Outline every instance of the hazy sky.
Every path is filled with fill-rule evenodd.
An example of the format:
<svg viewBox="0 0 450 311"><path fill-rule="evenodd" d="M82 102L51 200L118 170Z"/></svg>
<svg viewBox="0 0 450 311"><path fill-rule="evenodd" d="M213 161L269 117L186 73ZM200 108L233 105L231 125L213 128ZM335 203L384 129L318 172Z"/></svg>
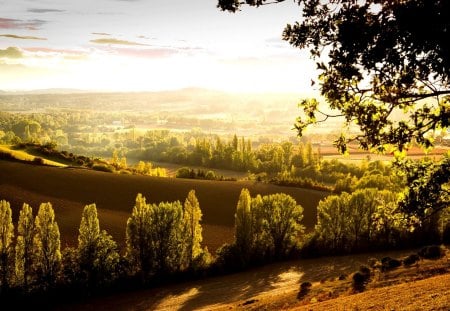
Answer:
<svg viewBox="0 0 450 311"><path fill-rule="evenodd" d="M298 50L281 40L282 30L287 23L300 19L300 9L292 1L260 8L246 8L241 12L234 14L223 12L216 8L217 0L12 0L0 0L0 90L16 90L50 88L76 88L90 90L126 91L175 89L186 87L200 87L231 91L272 92L288 91L305 93L311 91L310 80L315 77L314 64L310 59L307 52Z"/></svg>

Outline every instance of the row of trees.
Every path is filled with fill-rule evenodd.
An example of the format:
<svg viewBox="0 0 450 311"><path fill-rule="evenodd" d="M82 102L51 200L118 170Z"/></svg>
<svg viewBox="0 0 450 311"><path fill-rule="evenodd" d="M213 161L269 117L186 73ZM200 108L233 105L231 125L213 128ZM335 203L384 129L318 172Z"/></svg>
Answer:
<svg viewBox="0 0 450 311"><path fill-rule="evenodd" d="M95 204L85 206L80 223L77 246L61 250L60 235L51 203L41 204L35 218L31 206L24 204L19 214L16 231L12 219L12 212L8 202L0 200L0 283L1 293L17 290L23 294L47 292L56 289L76 289L89 293L112 285L130 281L134 284L146 284L154 280L160 280L167 276L193 272L240 269L253 264L282 259L298 253L308 256L388 248L417 243L441 241L442 233L446 234L449 243L450 223L450 213L448 209L422 222L423 226L415 232L411 232L405 217L397 211L398 195L392 191L367 188L330 196L320 202L317 211L317 224L312 232L305 236L302 223L303 209L292 197L283 193L252 197L247 189L242 190L236 207L235 222L235 239L233 243L222 246L217 252L216 260L212 263L207 248L202 248L202 212L194 191L190 191L183 205L179 201L149 204L141 194L137 195L135 204L126 225L126 238L124 251L122 256L116 242L105 230L101 230ZM420 238L427 237L426 241Z"/></svg>
<svg viewBox="0 0 450 311"><path fill-rule="evenodd" d="M150 130L142 139L141 146L137 149L129 149L126 155L130 157L155 161L207 167L240 171L261 172L272 174L288 170L293 166L301 168L312 166L319 162L319 154L313 151L312 145L308 143L295 146L290 142L276 143L268 143L258 144L256 149L250 140L243 137L239 138L235 135L227 141L217 136L208 137L203 136L192 137L187 133L181 137L167 131L162 133Z"/></svg>
<svg viewBox="0 0 450 311"><path fill-rule="evenodd" d="M301 223L303 216L303 208L290 196L283 193L262 196L258 195L252 198L248 189L243 189L238 200L235 217L235 240L233 244L223 246L218 252L219 258L226 265L231 265L235 267L244 267L253 262L263 262L270 260L284 258L289 255L292 250L299 247L305 227Z"/></svg>
<svg viewBox="0 0 450 311"><path fill-rule="evenodd" d="M202 216L199 204L194 191L190 191L184 205L179 202L165 202L158 204L147 204L145 197L138 193L135 205L126 226L126 251L124 256L120 256L117 244L107 232L100 227L95 204L85 206L80 223L77 248L67 247L61 252L60 234L51 203L42 203L35 218L31 207L25 203L20 211L16 232L13 224L10 204L5 200L0 201L0 276L1 294L13 288L19 288L25 293L43 291L62 286L84 286L89 290L107 286L118 278L133 275L140 275L143 282L147 282L151 277L199 268L208 262L208 250L201 248L202 230L200 223Z"/></svg>

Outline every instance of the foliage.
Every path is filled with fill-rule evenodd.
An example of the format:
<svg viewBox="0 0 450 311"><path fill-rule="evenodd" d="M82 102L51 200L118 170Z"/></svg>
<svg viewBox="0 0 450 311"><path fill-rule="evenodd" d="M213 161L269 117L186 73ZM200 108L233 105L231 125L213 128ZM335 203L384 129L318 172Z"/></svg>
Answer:
<svg viewBox="0 0 450 311"><path fill-rule="evenodd" d="M45 288L53 286L59 273L61 263L60 238L59 228L55 220L55 215L51 203L42 203L39 208L35 221L35 232L33 244L34 264L38 281L41 287Z"/></svg>
<svg viewBox="0 0 450 311"><path fill-rule="evenodd" d="M184 265L189 268L192 268L194 261L202 255L201 241L203 240L202 235L202 227L200 223L202 218L202 214L199 203L194 190L191 190L188 194L183 206L183 212L182 235L184 238L183 244L186 249L185 255L185 261Z"/></svg>
<svg viewBox="0 0 450 311"><path fill-rule="evenodd" d="M235 220L235 240L233 244L224 247L218 251L218 256L223 265L236 268L241 268L246 266L253 262L263 262L267 260L284 258L289 255L290 251L297 246L304 228L300 223L303 217L303 208L296 204L295 200L288 195L282 193L264 196L259 195L254 198L250 198L250 192L246 189L242 189L236 209Z"/></svg>
<svg viewBox="0 0 450 311"><path fill-rule="evenodd" d="M154 261L154 272L158 274L164 274L174 272L181 270L181 262L184 249L182 241L182 231L183 211L181 203L177 201L171 203L167 202L163 202L157 205L153 203L150 207L151 213L151 220L150 243L151 243Z"/></svg>
<svg viewBox="0 0 450 311"><path fill-rule="evenodd" d="M254 246L254 233L255 217L252 212L252 199L248 190L244 188L241 192L238 201L236 209L235 220L235 244L238 251L241 255L244 262L248 262L250 260L251 252Z"/></svg>
<svg viewBox="0 0 450 311"><path fill-rule="evenodd" d="M325 121L331 117L343 117L348 128L355 123L361 132L349 138L342 134L335 142L341 152L346 152L348 141L357 140L362 148L383 151L390 145L401 151L407 149L414 142L426 148L433 146L433 134L441 131L445 133L450 124L450 51L448 38L448 30L450 26L450 4L447 0L361 1L340 0L336 1L297 0L302 12L302 21L285 27L282 38L299 49L309 49L311 57L316 61L319 72L320 91L331 108L340 112L333 114L323 111L316 99L303 100L300 105L303 109L304 115L298 118L295 126L299 134L310 124ZM433 209L441 209L441 197L448 198L448 190L442 191L442 185L449 182L448 164L442 163L440 168L427 172L424 167L409 167L417 179L412 181L412 189L402 209L414 216L421 216L434 205ZM248 1L218 0L218 8L235 13L242 5L259 6L275 2L266 0ZM427 184L420 180L423 174L437 174L435 183L431 178Z"/></svg>
<svg viewBox="0 0 450 311"><path fill-rule="evenodd" d="M282 37L293 46L303 49L309 48L312 58L316 60L319 71L320 89L331 108L340 110L348 123L355 122L364 133L356 137L364 148L375 147L383 148L383 144L390 143L398 146L400 150L414 139L425 146L433 144L425 133L440 127L449 127L449 98L450 56L447 35L450 9L448 1L378 1L372 0L360 2L344 0L325 2L314 0L298 0L297 3L301 6L303 18L301 22L286 26ZM302 104L307 120L299 119L296 126L300 134L307 125L315 121L318 113L327 119L330 115L320 112L317 100L304 100ZM266 0L249 1L219 0L218 5L221 9L236 12L244 3L255 7L274 2ZM395 121L390 117L399 110L405 111L405 120ZM346 139L341 137L337 142L344 151ZM424 99L434 100L435 104L423 103ZM418 25L417 20L425 21Z"/></svg>
<svg viewBox="0 0 450 311"><path fill-rule="evenodd" d="M368 249L384 245L384 247L398 243L398 232L405 229L402 215L394 208L397 201L397 196L393 193L387 190L380 190L369 188L367 189L358 190L351 194L344 192L338 196L336 195L330 196L319 202L317 213L317 224L315 229L324 248L332 252L336 252L357 251L363 249Z"/></svg>
<svg viewBox="0 0 450 311"><path fill-rule="evenodd" d="M12 262L14 251L13 243L14 233L14 226L12 222L12 213L9 202L2 200L0 202L0 276L1 288L2 292L9 288L12 276L11 262Z"/></svg>
<svg viewBox="0 0 450 311"><path fill-rule="evenodd" d="M119 255L117 251L117 245L109 234L105 231L100 229L96 206L95 204L91 204L84 207L80 225L78 239L78 255L79 269L81 281L86 282L89 287L98 286L112 281L117 277L116 272L119 259Z"/></svg>
<svg viewBox="0 0 450 311"><path fill-rule="evenodd" d="M267 247L272 253L274 257L282 257L286 256L293 246L294 247L299 239L300 235L304 231L304 227L300 223L303 217L303 208L291 197L283 193L262 196L261 205L256 207L262 218L262 230L268 234Z"/></svg>
<svg viewBox="0 0 450 311"><path fill-rule="evenodd" d="M130 217L127 221L126 234L126 246L127 256L134 267L133 271L136 271L142 274L144 279L149 275L153 266L153 257L151 241L151 221L152 223L150 206L146 202L146 198L139 193L136 198L136 202Z"/></svg>
<svg viewBox="0 0 450 311"><path fill-rule="evenodd" d="M403 200L401 201L400 206L404 211L419 218L427 217L446 208L450 205L450 154L447 153L440 162L437 162L426 158L419 161L407 160L399 160L396 164L399 168L399 172L404 172L408 186L405 190L405 195Z"/></svg>
<svg viewBox="0 0 450 311"><path fill-rule="evenodd" d="M32 213L32 209L28 204L24 203L19 215L17 230L17 238L15 250L15 273L18 285L23 285L26 290L29 285L33 283L34 279L33 269L33 249L34 227L34 218Z"/></svg>

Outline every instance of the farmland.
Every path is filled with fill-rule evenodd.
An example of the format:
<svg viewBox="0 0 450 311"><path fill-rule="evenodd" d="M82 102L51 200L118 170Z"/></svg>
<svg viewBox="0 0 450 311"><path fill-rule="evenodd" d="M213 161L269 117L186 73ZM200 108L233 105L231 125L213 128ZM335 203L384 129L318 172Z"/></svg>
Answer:
<svg viewBox="0 0 450 311"><path fill-rule="evenodd" d="M100 223L121 245L124 240L126 220L131 212L137 192L147 197L148 202L172 201L179 200L183 202L191 189L195 189L203 213L204 243L212 252L225 242L231 242L234 230L234 214L240 191L245 187L249 189L252 195L283 192L290 195L296 199L297 203L304 207L304 216L303 223L307 229L312 229L316 221L316 208L318 201L328 194L324 192L288 187L283 187L267 184L247 181L231 182L225 182L164 178L130 175L121 175L80 169L39 166L5 161L0 161L0 170L2 174L0 181L0 198L10 201L12 206L15 220L22 205L25 201L36 209L41 202L51 202L55 209L56 217L62 233L62 245L75 243L82 210L86 204L96 203L99 213Z"/></svg>

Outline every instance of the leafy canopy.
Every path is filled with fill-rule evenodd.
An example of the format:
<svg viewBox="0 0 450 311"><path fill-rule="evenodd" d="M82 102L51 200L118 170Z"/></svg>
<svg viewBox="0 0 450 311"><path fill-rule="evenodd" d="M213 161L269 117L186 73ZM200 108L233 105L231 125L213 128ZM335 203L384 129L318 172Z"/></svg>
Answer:
<svg viewBox="0 0 450 311"><path fill-rule="evenodd" d="M348 141L357 140L362 148L383 151L389 146L402 151L415 142L426 148L433 146L433 134L447 133L450 121L450 0L367 0L363 1L347 0L295 0L302 10L301 21L286 26L282 37L293 46L302 49L309 49L311 57L317 64L320 91L331 109L339 111L336 115L321 110L317 99L304 99L300 104L305 114L297 118L295 126L299 134L310 124L324 121L331 117L344 117L347 127L358 125L360 133L348 138L343 133L335 142L340 152L346 152ZM408 172L407 180L412 185L401 205L402 210L421 217L444 208L449 205L448 192L449 178L447 157L437 166L407 163L401 168ZM255 6L277 3L285 0L218 0L218 7L225 11L236 12L244 5Z"/></svg>
<svg viewBox="0 0 450 311"><path fill-rule="evenodd" d="M294 0L302 8L302 17L300 22L285 27L282 38L297 48L309 49L312 58L316 61L319 72L320 91L331 108L341 111L336 115L332 115L320 110L317 100L305 100L301 103L306 117L297 118L296 128L300 134L311 123L323 121L333 116L345 116L347 125L358 124L361 134L349 138L341 136L336 142L341 151L346 151L346 145L349 140L357 140L364 149L374 148L384 150L384 144L391 144L401 150L416 141L426 147L432 146L432 140L427 134L437 129L448 128L450 120L450 43L449 39L450 19L450 2L446 0L388 0L368 0L364 1L344 0L321 1L317 0ZM280 2L285 0L218 0L218 7L225 11L236 12L244 5L258 6Z"/></svg>

